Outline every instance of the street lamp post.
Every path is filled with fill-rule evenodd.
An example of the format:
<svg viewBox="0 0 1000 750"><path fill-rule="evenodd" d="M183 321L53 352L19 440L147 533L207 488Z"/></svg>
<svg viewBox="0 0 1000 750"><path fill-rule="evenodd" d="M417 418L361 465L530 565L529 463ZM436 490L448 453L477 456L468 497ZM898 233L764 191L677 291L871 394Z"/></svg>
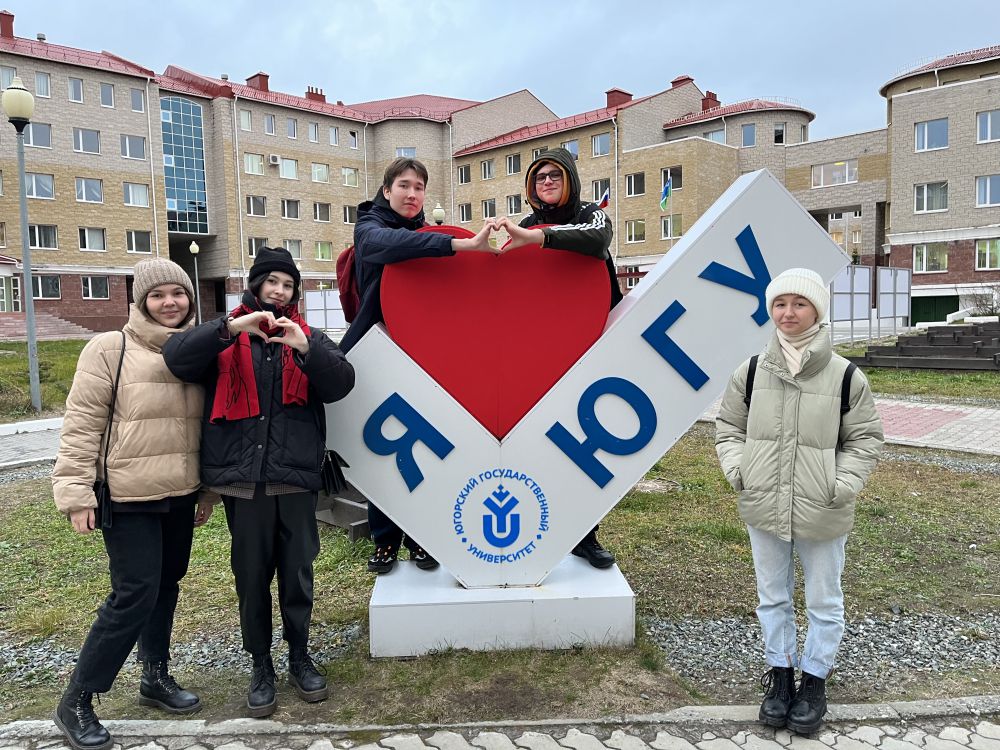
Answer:
<svg viewBox="0 0 1000 750"><path fill-rule="evenodd" d="M444 210L439 202L438 202L432 212L432 217L435 222L438 226L442 225L446 215Z"/></svg>
<svg viewBox="0 0 1000 750"><path fill-rule="evenodd" d="M189 250L193 257L194 265L195 285L196 324L200 325L202 321L201 318L200 293L200 287L198 269L198 254L200 250L199 246L194 240L189 245Z"/></svg>
<svg viewBox="0 0 1000 750"><path fill-rule="evenodd" d="M30 122L34 107L34 98L25 88L20 78L15 75L11 84L2 94L2 109L16 130L18 165L18 174L20 193L20 223L24 285L21 296L25 306L29 375L29 386L32 405L36 412L41 412L41 398L35 320L33 301L33 289L29 240L24 147L24 130Z"/></svg>

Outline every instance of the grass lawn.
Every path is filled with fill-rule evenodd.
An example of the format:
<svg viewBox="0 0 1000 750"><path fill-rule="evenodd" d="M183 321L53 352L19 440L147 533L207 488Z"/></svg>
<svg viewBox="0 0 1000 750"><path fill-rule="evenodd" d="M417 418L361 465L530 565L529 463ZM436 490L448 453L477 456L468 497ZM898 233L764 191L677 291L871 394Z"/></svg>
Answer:
<svg viewBox="0 0 1000 750"><path fill-rule="evenodd" d="M78 340L38 341L39 376L43 411L42 416L58 416L64 412L66 400L80 353L87 341ZM27 346L25 342L0 342L0 423L36 418L36 414L31 405L28 377Z"/></svg>
<svg viewBox="0 0 1000 750"><path fill-rule="evenodd" d="M526 719L656 712L687 704L727 700L686 683L665 667L661 652L643 638L642 617L752 617L756 601L749 541L736 513L734 495L717 467L711 428L699 424L677 443L602 523L602 540L617 553L620 566L637 595L638 644L630 649L583 649L554 652L475 653L452 651L412 660L373 660L367 656L367 632L330 664L331 700L305 708L282 685L278 720L345 723L451 722L508 718ZM994 477L960 474L929 464L883 461L859 501L856 527L849 540L844 586L849 618L866 612L885 617L893 605L903 602L908 612L964 613L1000 609L1000 488ZM95 608L107 592L107 564L98 535L78 537L55 511L47 479L0 486L0 610L5 628L21 643L52 635L69 649L78 649ZM228 561L228 536L221 507L207 526L197 531L189 574L184 581L174 640L212 644L214 635L238 631L238 618ZM316 623L365 623L373 578L363 570L370 543L350 544L341 530L322 527L322 551L316 565ZM886 700L1000 691L1000 669L948 675L917 675ZM238 671L182 674L202 692L206 707L198 718L238 717L247 673ZM0 702L10 719L46 716L66 675L52 675L28 691L10 681L0 663ZM101 715L110 718L153 718L156 713L134 705L135 669L131 668L103 700ZM838 702L852 703L851 685L838 685Z"/></svg>

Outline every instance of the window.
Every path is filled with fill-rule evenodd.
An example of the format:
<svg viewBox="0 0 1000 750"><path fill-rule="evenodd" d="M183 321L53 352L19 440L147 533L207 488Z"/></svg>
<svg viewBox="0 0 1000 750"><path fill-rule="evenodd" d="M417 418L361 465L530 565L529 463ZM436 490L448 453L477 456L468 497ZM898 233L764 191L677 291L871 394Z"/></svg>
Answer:
<svg viewBox="0 0 1000 750"><path fill-rule="evenodd" d="M68 99L73 102L82 103L84 99L83 80L78 78L71 78L68 79Z"/></svg>
<svg viewBox="0 0 1000 750"><path fill-rule="evenodd" d="M756 127L754 123L742 125L741 132L742 130L742 147L754 147L756 144Z"/></svg>
<svg viewBox="0 0 1000 750"><path fill-rule="evenodd" d="M471 221L472 215L471 203L463 203L458 205L459 213L459 219L460 223L466 223Z"/></svg>
<svg viewBox="0 0 1000 750"><path fill-rule="evenodd" d="M252 131L252 113L250 110L242 109L239 112L240 129L243 131Z"/></svg>
<svg viewBox="0 0 1000 750"><path fill-rule="evenodd" d="M578 140L573 140L565 141L560 144L562 148L563 148L570 152L573 156L574 160L577 160L579 157L579 144Z"/></svg>
<svg viewBox="0 0 1000 750"><path fill-rule="evenodd" d="M947 148L948 144L948 118L933 120L915 123L915 152L926 151Z"/></svg>
<svg viewBox="0 0 1000 750"><path fill-rule="evenodd" d="M84 202L103 203L103 188L101 179L76 177L76 200L79 202Z"/></svg>
<svg viewBox="0 0 1000 750"><path fill-rule="evenodd" d="M317 241L315 244L315 256L317 261L332 261L333 257L332 242L326 241Z"/></svg>
<svg viewBox="0 0 1000 750"><path fill-rule="evenodd" d="M640 277L638 266L626 266L622 269L626 275L625 278L625 285L627 289L632 289L638 284Z"/></svg>
<svg viewBox="0 0 1000 750"><path fill-rule="evenodd" d="M130 96L131 110L134 112L145 112L145 93L142 89L132 88L130 91Z"/></svg>
<svg viewBox="0 0 1000 750"><path fill-rule="evenodd" d="M607 155L610 153L610 133L603 133L592 136L592 155L595 157Z"/></svg>
<svg viewBox="0 0 1000 750"><path fill-rule="evenodd" d="M147 254L152 253L151 232L143 230L126 230L126 237L127 253L140 253Z"/></svg>
<svg viewBox="0 0 1000 750"><path fill-rule="evenodd" d="M113 108L115 105L115 92L113 84L105 83L100 83L100 99L102 107ZM78 101L82 101L82 91L80 97ZM70 97L72 101L73 99L72 93ZM71 83L74 79L70 79Z"/></svg>
<svg viewBox="0 0 1000 750"><path fill-rule="evenodd" d="M6 247L6 222L0 222L0 247Z"/></svg>
<svg viewBox="0 0 1000 750"><path fill-rule="evenodd" d="M543 146L533 149L532 154L532 160L536 159L540 155L548 151L548 146Z"/></svg>
<svg viewBox="0 0 1000 750"><path fill-rule="evenodd" d="M946 272L948 265L948 253L947 244L942 242L913 245L913 269L914 273Z"/></svg>
<svg viewBox="0 0 1000 750"><path fill-rule="evenodd" d="M276 128L275 116L272 114L264 114L264 130L265 134L270 135L275 135L275 126Z"/></svg>
<svg viewBox="0 0 1000 750"><path fill-rule="evenodd" d="M289 252L293 259L301 259L301 240L293 239L286 239L283 243L286 250Z"/></svg>
<svg viewBox="0 0 1000 750"><path fill-rule="evenodd" d="M852 214L854 218L861 218L862 216L862 210L860 209L855 209Z"/></svg>
<svg viewBox="0 0 1000 750"><path fill-rule="evenodd" d="M353 187L359 187L359 172L357 168L343 167L342 170L342 181L343 185Z"/></svg>
<svg viewBox="0 0 1000 750"><path fill-rule="evenodd" d="M321 222L330 222L331 218L331 203L324 203L314 202L314 221Z"/></svg>
<svg viewBox="0 0 1000 750"><path fill-rule="evenodd" d="M145 137L121 134L121 155L126 158L145 160Z"/></svg>
<svg viewBox="0 0 1000 750"><path fill-rule="evenodd" d="M481 161L481 175L483 180L488 180L494 178L494 168L493 159Z"/></svg>
<svg viewBox="0 0 1000 750"><path fill-rule="evenodd" d="M1000 270L1000 238L991 239L977 240L976 247L976 270Z"/></svg>
<svg viewBox="0 0 1000 750"><path fill-rule="evenodd" d="M416 156L416 147L397 147L395 151L396 157L415 158Z"/></svg>
<svg viewBox="0 0 1000 750"><path fill-rule="evenodd" d="M645 221L641 219L636 220L630 220L626 221L626 243L637 243L645 241Z"/></svg>
<svg viewBox="0 0 1000 750"><path fill-rule="evenodd" d="M808 125L802 124L800 127L800 142L808 142Z"/></svg>
<svg viewBox="0 0 1000 750"><path fill-rule="evenodd" d="M35 96L42 98L50 98L51 92L50 94L51 83L50 74L45 72L35 72Z"/></svg>
<svg viewBox="0 0 1000 750"><path fill-rule="evenodd" d="M9 66L0 66L0 88L5 89L9 87L12 83L13 79L17 74L16 68Z"/></svg>
<svg viewBox="0 0 1000 750"><path fill-rule="evenodd" d="M834 230L829 232L829 235L834 242L840 247L844 247L844 232L841 230Z"/></svg>
<svg viewBox="0 0 1000 750"><path fill-rule="evenodd" d="M100 154L100 131L73 127L74 147L74 151L82 153Z"/></svg>
<svg viewBox="0 0 1000 750"><path fill-rule="evenodd" d="M282 179L297 179L297 160L289 159L282 157L280 160L279 174Z"/></svg>
<svg viewBox="0 0 1000 750"><path fill-rule="evenodd" d="M357 205L343 205L343 223L348 224L355 224L357 221Z"/></svg>
<svg viewBox="0 0 1000 750"><path fill-rule="evenodd" d="M32 275L32 295L33 299L61 299L61 278L57 275L46 275L36 276Z"/></svg>
<svg viewBox="0 0 1000 750"><path fill-rule="evenodd" d="M661 191L667 180L671 179L671 192L683 189L683 171L681 165L661 169Z"/></svg>
<svg viewBox="0 0 1000 750"><path fill-rule="evenodd" d="M914 185L915 200L914 207L914 213L921 213L948 210L948 183L945 181L932 183Z"/></svg>
<svg viewBox="0 0 1000 750"><path fill-rule="evenodd" d="M247 215L250 216L257 216L261 217L266 216L266 197L262 196L246 195Z"/></svg>
<svg viewBox="0 0 1000 750"><path fill-rule="evenodd" d="M250 237L248 240L248 253L249 257L256 257L258 251L262 248L267 246L268 242L268 238L258 237Z"/></svg>
<svg viewBox="0 0 1000 750"><path fill-rule="evenodd" d="M48 174L30 173L26 173L25 178L25 182L27 197L39 199L54 199L54 176Z"/></svg>
<svg viewBox="0 0 1000 750"><path fill-rule="evenodd" d="M610 191L610 179L599 179L592 181L592 187L593 195L592 200L596 202L601 201L605 193Z"/></svg>
<svg viewBox="0 0 1000 750"><path fill-rule="evenodd" d="M291 139L297 139L297 120L294 118L286 118L286 129L287 137Z"/></svg>
<svg viewBox="0 0 1000 750"><path fill-rule="evenodd" d="M311 177L313 182L325 183L329 183L329 165L324 163L311 163Z"/></svg>
<svg viewBox="0 0 1000 750"><path fill-rule="evenodd" d="M263 154L257 154L248 152L244 154L244 163L245 173L249 174L262 175L264 174L264 158Z"/></svg>
<svg viewBox="0 0 1000 750"><path fill-rule="evenodd" d="M724 128L720 128L715 130L704 132L703 137L713 142L725 144L726 141Z"/></svg>
<svg viewBox="0 0 1000 750"><path fill-rule="evenodd" d="M51 148L51 124L32 122L24 128L24 145L39 148Z"/></svg>
<svg viewBox="0 0 1000 750"><path fill-rule="evenodd" d="M495 200L493 198L482 201L482 210L484 219L494 217L496 216L496 209Z"/></svg>
<svg viewBox="0 0 1000 750"><path fill-rule="evenodd" d="M856 159L847 160L812 166L812 187L816 188L858 182L858 163Z"/></svg>
<svg viewBox="0 0 1000 750"><path fill-rule="evenodd" d="M282 218L289 219L300 219L299 211L300 203L298 200L290 199L282 199Z"/></svg>
<svg viewBox="0 0 1000 750"><path fill-rule="evenodd" d="M109 280L107 276L81 276L82 296L83 299L100 299L105 300L110 298L109 293Z"/></svg>
<svg viewBox="0 0 1000 750"><path fill-rule="evenodd" d="M682 236L681 218L681 214L674 214L661 217L661 239L675 239Z"/></svg>
<svg viewBox="0 0 1000 750"><path fill-rule="evenodd" d="M774 145L781 145L785 143L785 136L786 122L780 122L774 124Z"/></svg>
<svg viewBox="0 0 1000 750"><path fill-rule="evenodd" d="M976 178L977 207L994 206L1000 205L1000 174L987 176L980 176Z"/></svg>
<svg viewBox="0 0 1000 750"><path fill-rule="evenodd" d="M467 184L471 182L471 165L467 164L458 166L458 184Z"/></svg>
<svg viewBox="0 0 1000 750"><path fill-rule="evenodd" d="M37 225L29 224L29 244L32 249L58 249L58 239L57 226L53 225Z"/></svg>
<svg viewBox="0 0 1000 750"><path fill-rule="evenodd" d="M626 175L626 196L631 197L645 194L644 172L639 172Z"/></svg>
<svg viewBox="0 0 1000 750"><path fill-rule="evenodd" d="M349 139L349 147L352 149L358 149L358 132L355 130L348 131Z"/></svg>
<svg viewBox="0 0 1000 750"><path fill-rule="evenodd" d="M331 146L335 146L339 145L339 128L335 126L331 126L329 129L329 143Z"/></svg>
<svg viewBox="0 0 1000 750"><path fill-rule="evenodd" d="M79 227L79 242L81 250L94 251L106 251L106 243L105 230L102 228L86 227Z"/></svg>
<svg viewBox="0 0 1000 750"><path fill-rule="evenodd" d="M856 245L861 243L861 230L852 230L851 235L851 242Z"/></svg>
<svg viewBox="0 0 1000 750"><path fill-rule="evenodd" d="M309 122L308 125L308 137L310 142L317 143L319 142L319 137L320 127L319 123L315 122Z"/></svg>
<svg viewBox="0 0 1000 750"><path fill-rule="evenodd" d="M977 113L977 142L981 143L1000 140L1000 109L995 110Z"/></svg>
<svg viewBox="0 0 1000 750"><path fill-rule="evenodd" d="M506 200L507 204L507 215L513 215L520 214L522 211L522 201L520 193L513 195L508 195Z"/></svg>
<svg viewBox="0 0 1000 750"><path fill-rule="evenodd" d="M506 155L506 173L509 175L520 173L521 169L521 162L520 153Z"/></svg>
<svg viewBox="0 0 1000 750"><path fill-rule="evenodd" d="M841 220L843 219L843 212L832 212L828 214L828 220L832 221Z"/></svg>

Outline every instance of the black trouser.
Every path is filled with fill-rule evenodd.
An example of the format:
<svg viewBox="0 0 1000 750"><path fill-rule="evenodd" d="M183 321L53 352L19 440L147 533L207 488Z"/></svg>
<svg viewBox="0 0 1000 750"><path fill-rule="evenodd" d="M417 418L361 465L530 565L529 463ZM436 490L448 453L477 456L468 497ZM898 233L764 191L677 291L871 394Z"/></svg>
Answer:
<svg viewBox="0 0 1000 750"><path fill-rule="evenodd" d="M252 654L270 653L273 630L271 584L277 572L279 604L283 627L283 637L291 647L305 647L308 643L313 597L313 563L319 552L319 539L316 517L317 494L308 492L266 496L263 484L258 484L253 499L223 497L231 538L231 561L239 602L240 619L244 649Z"/></svg>
<svg viewBox="0 0 1000 750"><path fill-rule="evenodd" d="M397 550L402 542L411 552L415 552L421 545L407 536L404 541L404 531L398 526L383 512L373 503L368 501L368 519L371 538L377 546L391 546Z"/></svg>
<svg viewBox="0 0 1000 750"><path fill-rule="evenodd" d="M111 527L101 531L108 556L112 590L100 608L79 655L72 679L83 688L96 693L107 692L137 642L139 660L165 661L169 659L170 638L179 591L179 582L187 572L192 542L195 498L194 494L181 499L173 499L168 513L134 512L115 513Z"/></svg>

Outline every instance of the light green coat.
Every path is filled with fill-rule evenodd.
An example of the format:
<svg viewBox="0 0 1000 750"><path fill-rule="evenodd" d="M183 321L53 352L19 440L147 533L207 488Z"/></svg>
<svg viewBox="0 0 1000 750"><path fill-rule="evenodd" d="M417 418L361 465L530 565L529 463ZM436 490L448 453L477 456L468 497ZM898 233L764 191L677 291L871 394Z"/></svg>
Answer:
<svg viewBox="0 0 1000 750"><path fill-rule="evenodd" d="M758 361L750 411L744 402L749 359L730 378L716 423L716 448L725 477L739 494L738 509L744 523L787 540L793 539L830 540L845 534L853 528L855 500L874 466L884 441L882 426L865 375L858 369L852 377L849 412L840 417L842 380L848 361L832 352L828 329L824 325L803 354L801 371L793 377L789 372L776 335Z"/></svg>

